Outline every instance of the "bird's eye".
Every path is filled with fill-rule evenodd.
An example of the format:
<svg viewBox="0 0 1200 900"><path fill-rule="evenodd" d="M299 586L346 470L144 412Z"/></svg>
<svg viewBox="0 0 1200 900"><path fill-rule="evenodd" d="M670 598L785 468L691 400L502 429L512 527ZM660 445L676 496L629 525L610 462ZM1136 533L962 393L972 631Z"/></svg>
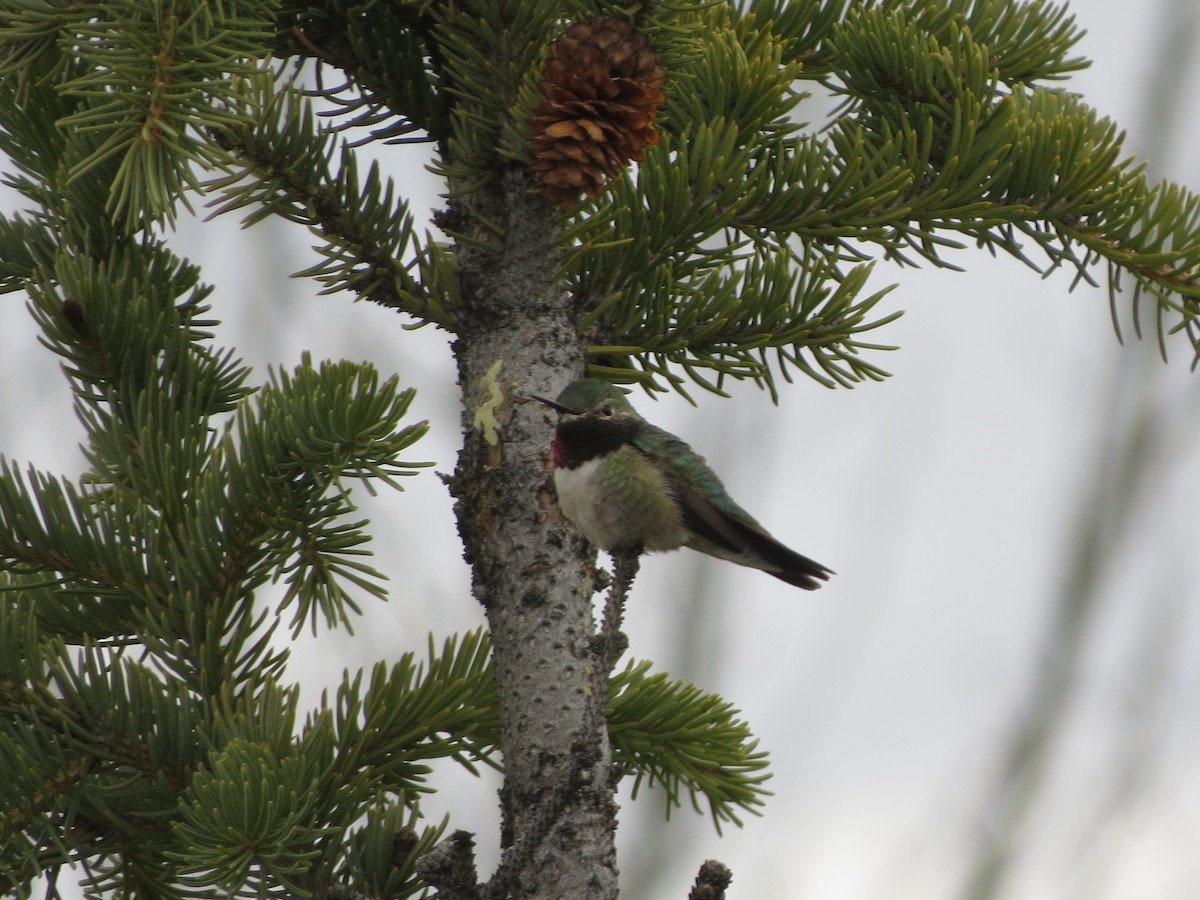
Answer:
<svg viewBox="0 0 1200 900"><path fill-rule="evenodd" d="M610 405L606 405L601 408L601 413L606 417L611 417L613 414L613 407Z"/></svg>

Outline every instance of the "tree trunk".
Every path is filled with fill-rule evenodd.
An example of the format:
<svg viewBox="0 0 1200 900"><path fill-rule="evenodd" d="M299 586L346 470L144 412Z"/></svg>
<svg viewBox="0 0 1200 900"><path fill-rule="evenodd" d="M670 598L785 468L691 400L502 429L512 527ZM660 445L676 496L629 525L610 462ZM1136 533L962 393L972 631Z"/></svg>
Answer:
<svg viewBox="0 0 1200 900"><path fill-rule="evenodd" d="M614 844L616 813L610 748L604 714L609 678L589 641L595 629L592 603L594 568L581 541L557 511L547 465L554 415L542 404L526 400L527 392L553 395L567 380L583 372L583 345L575 327L572 300L554 280L560 217L531 188L525 172L511 172L495 184L451 201L450 226L465 236L457 248L462 311L455 351L464 402L464 443L453 485L459 528L473 572L473 591L486 610L491 630L502 733L504 765L502 863L484 895L549 898L616 898L617 878Z"/></svg>

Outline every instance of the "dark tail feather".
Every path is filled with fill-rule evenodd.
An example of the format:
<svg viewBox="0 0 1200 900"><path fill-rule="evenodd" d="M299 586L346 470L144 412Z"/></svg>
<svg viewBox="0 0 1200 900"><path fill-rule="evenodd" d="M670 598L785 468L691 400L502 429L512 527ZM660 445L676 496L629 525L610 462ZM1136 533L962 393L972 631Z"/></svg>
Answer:
<svg viewBox="0 0 1200 900"><path fill-rule="evenodd" d="M747 513L725 496L726 512L721 512L689 482L679 479L675 487L682 510L684 524L695 534L710 544L710 548L698 548L763 570L792 585L807 590L816 590L835 573L826 567L792 550L777 540Z"/></svg>
<svg viewBox="0 0 1200 900"><path fill-rule="evenodd" d="M835 573L823 565L790 549L765 531L743 523L737 523L744 536L748 554L761 561L763 570L785 582L805 590L816 590Z"/></svg>
<svg viewBox="0 0 1200 900"><path fill-rule="evenodd" d="M789 551L793 559L792 564L785 569L776 570L772 569L766 569L770 574L790 584L805 590L816 590L833 575L833 571L818 563L799 554Z"/></svg>

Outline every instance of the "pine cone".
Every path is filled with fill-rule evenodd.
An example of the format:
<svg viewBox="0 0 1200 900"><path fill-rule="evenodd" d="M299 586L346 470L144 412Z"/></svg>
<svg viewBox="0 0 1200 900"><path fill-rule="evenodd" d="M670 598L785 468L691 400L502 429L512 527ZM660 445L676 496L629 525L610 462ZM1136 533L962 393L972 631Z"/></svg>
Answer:
<svg viewBox="0 0 1200 900"><path fill-rule="evenodd" d="M658 143L659 135L653 124L658 110L664 102L665 69L646 38L624 22L603 16L586 23L572 24L551 46L539 89L544 98L530 117L533 168L540 173L540 191L550 201L573 209L580 201L580 194L595 200L608 179L618 174L631 161L641 161L644 148Z"/></svg>

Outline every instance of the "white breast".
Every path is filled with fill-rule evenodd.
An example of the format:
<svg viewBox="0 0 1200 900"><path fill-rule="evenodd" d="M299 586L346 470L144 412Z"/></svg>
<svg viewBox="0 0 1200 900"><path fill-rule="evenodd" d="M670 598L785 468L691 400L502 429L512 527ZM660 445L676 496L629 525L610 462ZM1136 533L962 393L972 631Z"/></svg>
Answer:
<svg viewBox="0 0 1200 900"><path fill-rule="evenodd" d="M658 476L649 465L631 456L632 467L603 468L599 459L588 460L574 469L556 469L554 475L560 510L589 541L605 550L641 545L647 550L656 551L676 549L689 537L680 522L679 513ZM647 480L653 486L647 491Z"/></svg>

